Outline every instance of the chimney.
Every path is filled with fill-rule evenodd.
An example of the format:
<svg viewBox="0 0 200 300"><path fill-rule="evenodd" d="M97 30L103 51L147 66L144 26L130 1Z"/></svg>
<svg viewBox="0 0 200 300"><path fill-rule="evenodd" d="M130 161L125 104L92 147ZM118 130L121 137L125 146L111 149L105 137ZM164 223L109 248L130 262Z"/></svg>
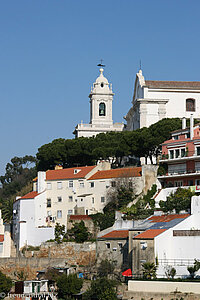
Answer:
<svg viewBox="0 0 200 300"><path fill-rule="evenodd" d="M38 184L38 188L37 186L38 190L38 193L40 193L44 191L46 186L46 180L45 182L46 178L46 172L42 171L39 171L38 174L38 182L37 180Z"/></svg>
<svg viewBox="0 0 200 300"><path fill-rule="evenodd" d="M191 114L190 117L190 139L193 139L194 135L194 126L193 122L194 122L193 118L193 114Z"/></svg>
<svg viewBox="0 0 200 300"><path fill-rule="evenodd" d="M186 118L184 116L182 119L182 129L185 129L186 127Z"/></svg>
<svg viewBox="0 0 200 300"><path fill-rule="evenodd" d="M60 165L56 165L55 168L55 170L60 170L64 168Z"/></svg>

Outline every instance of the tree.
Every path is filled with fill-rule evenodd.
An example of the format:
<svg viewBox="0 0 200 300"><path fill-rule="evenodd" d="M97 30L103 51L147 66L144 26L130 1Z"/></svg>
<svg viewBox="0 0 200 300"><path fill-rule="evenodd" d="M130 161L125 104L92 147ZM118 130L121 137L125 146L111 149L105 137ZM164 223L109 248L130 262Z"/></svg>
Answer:
<svg viewBox="0 0 200 300"><path fill-rule="evenodd" d="M10 278L5 275L0 271L0 293L5 293L7 294L10 290L12 286L12 280Z"/></svg>
<svg viewBox="0 0 200 300"><path fill-rule="evenodd" d="M199 261L195 259L194 265L192 266L188 266L187 269L190 274L190 277L193 279L195 277L196 271L197 273L200 268L200 261Z"/></svg>
<svg viewBox="0 0 200 300"><path fill-rule="evenodd" d="M166 201L161 200L159 203L161 209L165 212L170 212L174 210L178 213L182 210L186 210L190 209L191 205L191 198L194 194L190 189L180 188L178 188L175 192L170 194Z"/></svg>
<svg viewBox="0 0 200 300"><path fill-rule="evenodd" d="M55 241L59 244L62 242L63 238L65 235L65 225L61 225L58 223L56 223L55 230Z"/></svg>
<svg viewBox="0 0 200 300"><path fill-rule="evenodd" d="M104 260L103 259L97 269L97 273L99 277L106 277L107 279L108 275L109 275L113 274L114 270L115 267L113 262L112 262L107 259Z"/></svg>
<svg viewBox="0 0 200 300"><path fill-rule="evenodd" d="M82 220L81 221L81 222L73 224L73 226L69 232L70 235L72 235L75 241L75 242L79 243L83 243L83 242L87 241L90 235L87 228Z"/></svg>
<svg viewBox="0 0 200 300"><path fill-rule="evenodd" d="M165 267L165 274L168 279L172 278L173 280L176 274L176 269L173 267L168 265L168 266Z"/></svg>
<svg viewBox="0 0 200 300"><path fill-rule="evenodd" d="M142 264L143 272L143 277L146 279L153 279L151 278L155 279L156 277L156 273L157 267L154 262L147 262Z"/></svg>
<svg viewBox="0 0 200 300"><path fill-rule="evenodd" d="M0 190L0 208L2 211L2 216L5 222L11 222L12 218L13 202L18 194L22 192L23 194L23 189L28 188L28 191L24 190L25 193L31 191L32 187L30 183L36 175L36 169L35 165L37 161L35 157L27 155L23 157L15 157L11 159L11 162L6 165L6 171L4 176L0 176L0 180L2 187Z"/></svg>
<svg viewBox="0 0 200 300"><path fill-rule="evenodd" d="M56 282L57 286L58 295L58 299L64 299L69 300L67 299L72 299L72 295L75 294L79 293L81 289L83 284L83 280L78 278L76 274L72 274L68 275L64 274L58 278Z"/></svg>
<svg viewBox="0 0 200 300"><path fill-rule="evenodd" d="M83 296L83 299L86 300L116 300L117 298L116 288L116 283L113 281L106 278L100 278L92 282L90 287Z"/></svg>
<svg viewBox="0 0 200 300"><path fill-rule="evenodd" d="M114 224L115 218L115 212L113 211L111 212L107 211L104 213L98 213L90 215L93 221L95 226L98 227L99 227L100 231L101 231L112 226Z"/></svg>

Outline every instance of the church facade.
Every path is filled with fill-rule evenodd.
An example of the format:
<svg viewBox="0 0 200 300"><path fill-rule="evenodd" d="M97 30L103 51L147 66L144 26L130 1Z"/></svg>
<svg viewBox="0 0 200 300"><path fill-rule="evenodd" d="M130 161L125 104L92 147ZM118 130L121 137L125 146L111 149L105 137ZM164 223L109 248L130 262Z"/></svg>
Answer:
<svg viewBox="0 0 200 300"><path fill-rule="evenodd" d="M189 118L192 113L194 118L200 118L200 82L178 81L159 81L145 80L141 70L140 69L136 76L132 105L126 116L124 117L127 123L126 128L129 131L144 127L148 127L152 124L155 123L164 118L176 118L174 117L183 118Z"/></svg>
<svg viewBox="0 0 200 300"><path fill-rule="evenodd" d="M95 136L100 133L105 133L111 131L118 131L116 132L122 131L124 127L124 123L113 123L112 114L112 108L113 98L114 94L112 90L112 84L109 84L108 80L104 77L103 72L103 68L100 68L100 74L93 85L91 91L89 95L90 101L90 124L84 124L82 123L77 125L74 131L75 137L90 137Z"/></svg>

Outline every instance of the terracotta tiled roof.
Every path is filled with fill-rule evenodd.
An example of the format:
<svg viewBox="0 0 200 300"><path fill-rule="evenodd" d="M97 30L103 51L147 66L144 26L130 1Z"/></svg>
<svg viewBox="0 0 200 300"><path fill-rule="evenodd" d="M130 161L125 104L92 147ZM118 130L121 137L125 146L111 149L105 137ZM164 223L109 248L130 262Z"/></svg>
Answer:
<svg viewBox="0 0 200 300"><path fill-rule="evenodd" d="M154 223L161 222L169 222L175 219L185 218L191 215L189 214L174 214L170 215L165 215L157 216L153 216L148 219L149 220L152 222L156 222Z"/></svg>
<svg viewBox="0 0 200 300"><path fill-rule="evenodd" d="M0 242L3 242L4 240L4 235L0 235Z"/></svg>
<svg viewBox="0 0 200 300"><path fill-rule="evenodd" d="M46 180L55 180L70 179L83 178L91 171L96 167L94 166L86 166L86 167L68 168L65 169L51 170L46 171ZM75 174L74 175L74 170L81 170Z"/></svg>
<svg viewBox="0 0 200 300"><path fill-rule="evenodd" d="M147 230L144 232L134 237L134 239L152 239L166 230L167 229L151 229Z"/></svg>
<svg viewBox="0 0 200 300"><path fill-rule="evenodd" d="M20 198L21 199L33 199L34 198L39 194L35 191L33 191L29 193Z"/></svg>
<svg viewBox="0 0 200 300"><path fill-rule="evenodd" d="M145 80L145 83L147 87L152 88L170 88L187 89L200 89L200 82L198 81L194 82L196 81L191 82L193 81L157 81Z"/></svg>
<svg viewBox="0 0 200 300"><path fill-rule="evenodd" d="M87 219L88 220L92 218L88 215L70 215L70 220L86 220Z"/></svg>
<svg viewBox="0 0 200 300"><path fill-rule="evenodd" d="M118 178L129 177L127 178L134 177L140 177L142 174L142 168L140 167L134 167L132 168L122 168L109 170L103 171L99 171L90 177L88 180L103 179L114 178Z"/></svg>
<svg viewBox="0 0 200 300"><path fill-rule="evenodd" d="M129 231L127 230L116 230L112 231L107 234L106 234L100 238L117 238L115 239L120 238L127 238L129 235Z"/></svg>

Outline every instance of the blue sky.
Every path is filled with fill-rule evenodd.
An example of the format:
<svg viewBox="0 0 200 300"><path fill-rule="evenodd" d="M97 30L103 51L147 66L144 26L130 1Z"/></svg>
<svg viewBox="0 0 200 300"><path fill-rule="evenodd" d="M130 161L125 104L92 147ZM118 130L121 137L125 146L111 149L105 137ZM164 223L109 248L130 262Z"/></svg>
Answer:
<svg viewBox="0 0 200 300"><path fill-rule="evenodd" d="M131 0L104 0L98 1L78 0L3 0L0 3L0 101L1 105L0 130L1 143L0 174L3 174L6 163L14 156L35 155L39 147L57 138L72 138L74 128L79 121L89 122L89 97L90 87L98 75L97 65L102 57L106 66L104 74L113 85L113 90L115 94L113 105L113 120L121 123L131 104L135 75L139 68L139 61L142 60L143 73L146 79L159 80L177 80L200 81L200 65L199 58L200 40L199 36L200 26L200 21L199 17L200 5L199 1L170 0L166 1L145 0L141 1Z"/></svg>

